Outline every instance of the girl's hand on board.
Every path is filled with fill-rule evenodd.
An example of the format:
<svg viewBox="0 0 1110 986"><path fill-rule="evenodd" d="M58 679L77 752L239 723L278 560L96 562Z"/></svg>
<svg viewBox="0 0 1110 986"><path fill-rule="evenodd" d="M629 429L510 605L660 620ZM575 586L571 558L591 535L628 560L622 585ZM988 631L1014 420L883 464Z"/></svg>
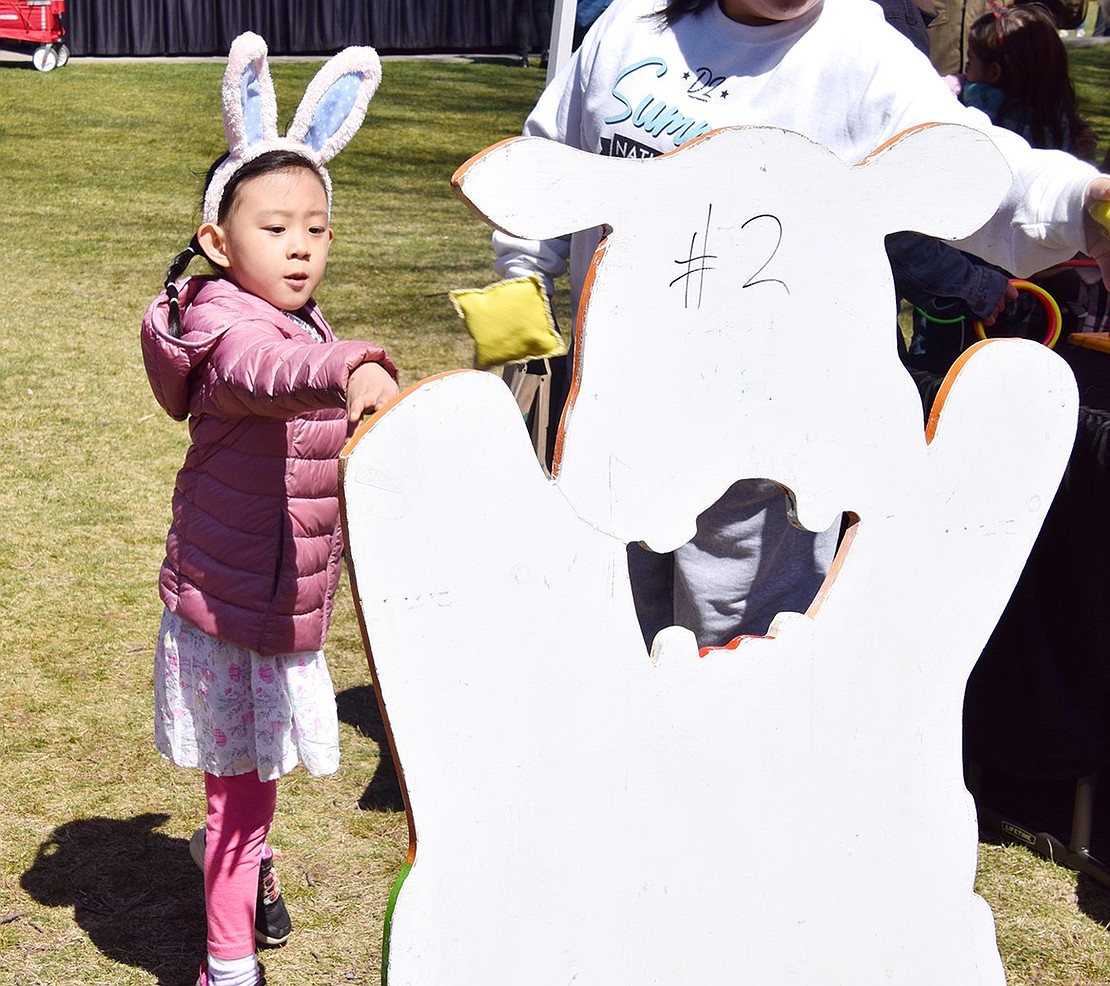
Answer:
<svg viewBox="0 0 1110 986"><path fill-rule="evenodd" d="M351 371L348 379L346 408L349 422L354 425L367 413L376 410L397 396L400 388L392 377L380 364L370 362L361 364Z"/></svg>

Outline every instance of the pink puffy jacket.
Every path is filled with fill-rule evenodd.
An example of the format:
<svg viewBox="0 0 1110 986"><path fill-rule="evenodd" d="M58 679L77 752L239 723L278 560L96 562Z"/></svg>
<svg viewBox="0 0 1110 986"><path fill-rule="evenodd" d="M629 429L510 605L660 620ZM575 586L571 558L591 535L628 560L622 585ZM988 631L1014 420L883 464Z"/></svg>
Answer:
<svg viewBox="0 0 1110 986"><path fill-rule="evenodd" d="M395 368L382 349L364 342L336 340L314 301L305 313L326 340L320 344L280 310L222 278L192 277L181 287L182 336L169 335L166 293L157 296L144 315L141 334L144 362L154 396L173 419L188 419L192 442L177 478L159 592L167 608L208 633L268 656L322 647L329 622L342 551L338 513L338 454L348 434L344 398L349 372L364 362L378 362L396 377Z"/></svg>

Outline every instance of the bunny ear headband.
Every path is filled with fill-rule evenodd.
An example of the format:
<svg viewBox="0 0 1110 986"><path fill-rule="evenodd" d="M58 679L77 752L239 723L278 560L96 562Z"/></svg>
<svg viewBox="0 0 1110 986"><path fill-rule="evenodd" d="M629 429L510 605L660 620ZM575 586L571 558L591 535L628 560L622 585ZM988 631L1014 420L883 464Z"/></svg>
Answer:
<svg viewBox="0 0 1110 986"><path fill-rule="evenodd" d="M285 137L278 136L276 97L266 58L266 42L257 34L246 32L233 40L222 85L223 114L230 155L218 166L204 196L202 222L217 222L220 204L229 180L244 164L271 150L287 150L300 154L312 164L324 182L330 215L332 192L331 181L325 165L349 142L363 121L369 101L381 80L381 66L376 51L370 47L349 47L330 59L310 82Z"/></svg>

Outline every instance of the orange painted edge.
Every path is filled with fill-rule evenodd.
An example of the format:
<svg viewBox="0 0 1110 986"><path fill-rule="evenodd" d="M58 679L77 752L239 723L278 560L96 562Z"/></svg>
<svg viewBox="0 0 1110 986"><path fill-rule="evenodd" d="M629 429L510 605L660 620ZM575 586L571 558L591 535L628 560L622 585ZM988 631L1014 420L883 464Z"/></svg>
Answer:
<svg viewBox="0 0 1110 986"><path fill-rule="evenodd" d="M851 510L845 512L848 518L848 523L829 569L813 600L807 608L804 615L811 618L815 617L828 595L844 564L856 536L860 522L860 516Z"/></svg>
<svg viewBox="0 0 1110 986"><path fill-rule="evenodd" d="M584 279L574 324L574 356L571 372L571 381L566 401L563 408L557 428L551 472L552 478L557 478L562 458L565 429L566 423L579 394L583 354L584 325L598 268L608 248L608 232L600 241L593 254Z"/></svg>
<svg viewBox="0 0 1110 986"><path fill-rule="evenodd" d="M867 165L893 145L903 140L910 134L936 127L950 125L938 122L930 122L919 124L906 128L879 145L853 166L858 167Z"/></svg>
<svg viewBox="0 0 1110 986"><path fill-rule="evenodd" d="M932 442L949 393L960 371L975 352L986 346L1007 341L1000 338L990 338L976 343L963 352L954 362L944 378L931 407L925 428L925 438L927 446Z"/></svg>
<svg viewBox="0 0 1110 986"><path fill-rule="evenodd" d="M715 647L705 647L699 648L699 657L705 658L712 654L723 652L736 650L744 641L754 639L771 639L770 636L766 637L752 634L744 634L734 638L726 644Z"/></svg>
<svg viewBox="0 0 1110 986"><path fill-rule="evenodd" d="M457 168L450 178L450 182L452 189L458 198L464 203L471 213L488 225L508 233L474 205L466 194L463 188L466 178L466 174L487 155L506 145L526 139L518 134L501 140L473 155Z"/></svg>
<svg viewBox="0 0 1110 986"><path fill-rule="evenodd" d="M406 388L375 414L361 422L340 453L338 493L342 534L347 562L346 566L362 641L370 673L373 679L375 697L401 792L407 820L409 839L406 863L410 865L415 861L417 846L415 822L410 802L403 764L397 750L387 708L379 683L366 619L361 606L355 568L346 549L349 539L344 480L346 475L347 461L357 445L402 399L429 383L461 373L482 372L466 369L448 371L425 378Z"/></svg>

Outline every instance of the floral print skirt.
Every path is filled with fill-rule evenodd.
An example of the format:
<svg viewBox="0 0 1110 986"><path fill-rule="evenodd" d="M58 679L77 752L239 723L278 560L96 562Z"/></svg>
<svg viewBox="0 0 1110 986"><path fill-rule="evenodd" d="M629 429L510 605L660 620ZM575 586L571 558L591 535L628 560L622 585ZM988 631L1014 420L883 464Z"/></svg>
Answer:
<svg viewBox="0 0 1110 986"><path fill-rule="evenodd" d="M289 772L300 762L310 774L321 776L336 772L339 760L337 711L332 682L322 650L268 657L211 636L165 609L154 656L155 742L162 755L179 766L196 768L220 776L241 774L256 770L261 781L274 780Z"/></svg>

